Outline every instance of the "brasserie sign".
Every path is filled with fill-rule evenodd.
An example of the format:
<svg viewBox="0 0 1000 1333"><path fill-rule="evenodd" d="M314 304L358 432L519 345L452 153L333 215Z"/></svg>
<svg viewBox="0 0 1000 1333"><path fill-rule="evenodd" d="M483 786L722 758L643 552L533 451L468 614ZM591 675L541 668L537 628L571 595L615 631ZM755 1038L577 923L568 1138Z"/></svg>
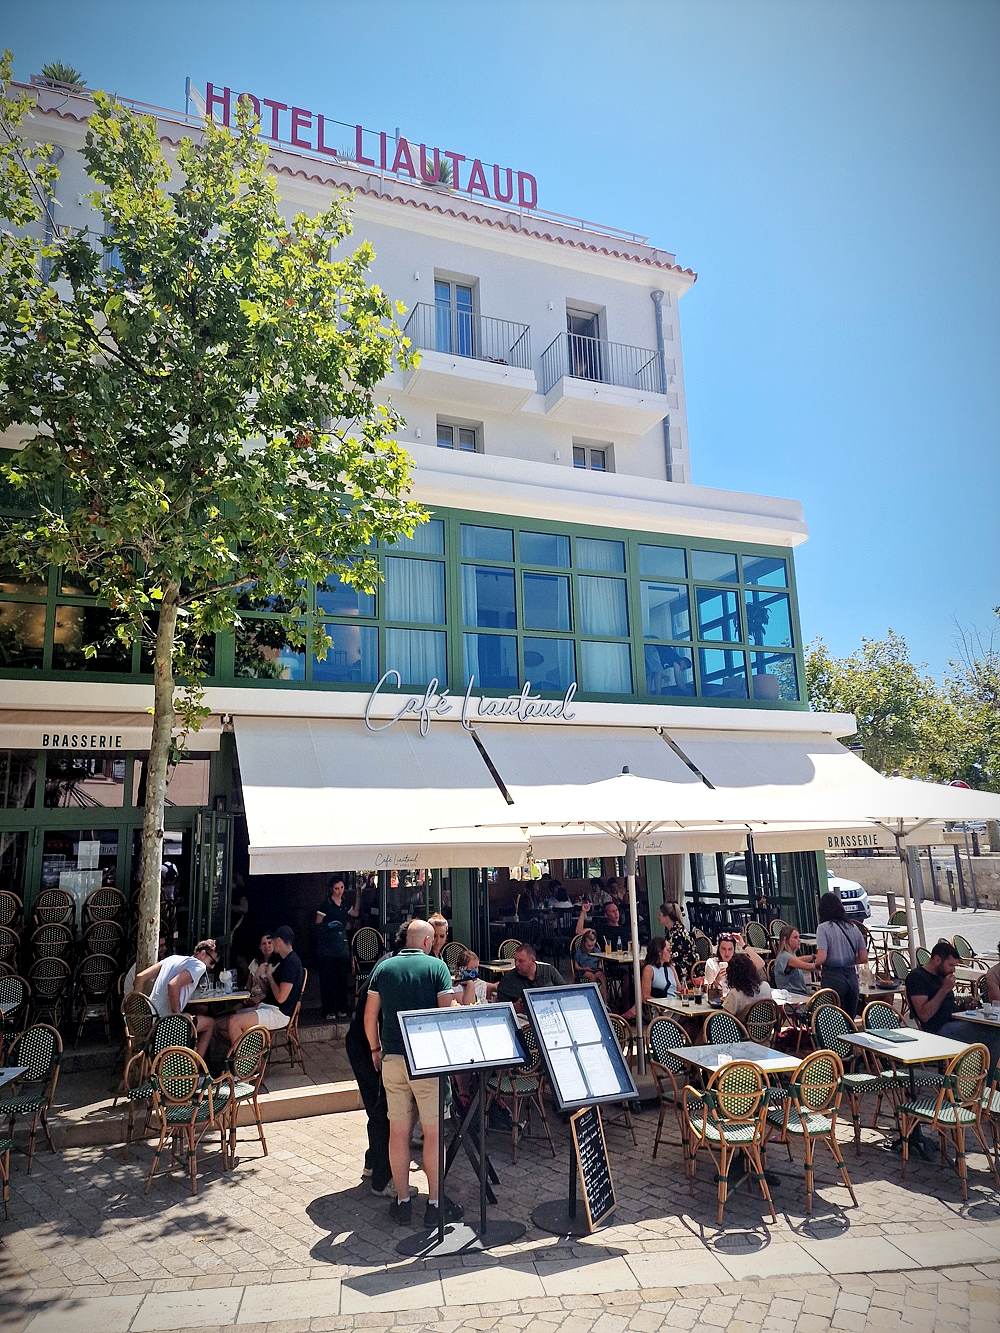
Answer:
<svg viewBox="0 0 1000 1333"><path fill-rule="evenodd" d="M406 717L417 718L421 735L427 735L432 719L453 716L459 706L461 721L466 730L472 730L475 722L504 719L522 722L550 719L569 721L576 715L569 708L577 690L577 683L573 682L560 700L548 700L531 693L531 682L527 681L518 693L502 697L486 697L473 694L475 677L470 679L460 705L447 688L441 689L436 677L428 683L422 695L406 696L394 713L384 720L373 721L378 705L385 702L387 697L381 694L383 687L390 684L398 688L401 683L400 672L390 668L380 679L368 697L363 720L370 731L384 731Z"/></svg>
<svg viewBox="0 0 1000 1333"><path fill-rule="evenodd" d="M239 92L207 83L205 101L206 114L230 128L238 100L246 97L260 123L262 136L274 142L332 158L347 158L357 164L429 185L441 184L442 163L448 163L449 187L457 191L499 204L515 204L519 209L535 210L538 200L537 180L530 173L489 163L452 150L412 143L403 136L371 131L358 124L352 127L355 140L348 151L333 138L344 125L309 109L246 92Z"/></svg>

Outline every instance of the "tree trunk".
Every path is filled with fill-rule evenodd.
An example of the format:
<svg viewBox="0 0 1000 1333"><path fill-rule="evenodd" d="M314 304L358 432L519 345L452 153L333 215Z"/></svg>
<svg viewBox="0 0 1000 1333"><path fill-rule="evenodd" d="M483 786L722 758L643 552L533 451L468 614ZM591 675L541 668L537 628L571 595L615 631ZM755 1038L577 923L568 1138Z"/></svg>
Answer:
<svg viewBox="0 0 1000 1333"><path fill-rule="evenodd" d="M145 802L141 840L141 874L139 894L139 927L137 947L137 971L156 963L160 916L161 878L164 812L174 717L174 691L173 652L178 614L180 587L176 582L165 587L160 607L154 657L154 698L152 735L147 765Z"/></svg>

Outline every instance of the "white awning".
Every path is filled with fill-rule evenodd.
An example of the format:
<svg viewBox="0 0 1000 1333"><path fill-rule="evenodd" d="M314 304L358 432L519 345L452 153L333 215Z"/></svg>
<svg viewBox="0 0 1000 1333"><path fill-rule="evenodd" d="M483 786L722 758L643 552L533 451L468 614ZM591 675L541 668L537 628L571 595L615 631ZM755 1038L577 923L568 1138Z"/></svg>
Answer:
<svg viewBox="0 0 1000 1333"><path fill-rule="evenodd" d="M685 730L670 728L670 739L716 789L744 789L749 798L772 797L778 800L815 794L817 810L824 808L820 794L880 781L878 773L829 735L785 733L753 733L729 731Z"/></svg>
<svg viewBox="0 0 1000 1333"><path fill-rule="evenodd" d="M55 708L50 711L34 710L3 710L0 714L0 748L8 749L69 751L75 754L106 756L150 749L153 716L147 712L121 712L75 711ZM221 720L218 716L208 719L199 731L190 735L188 748L192 751L216 751L220 748Z"/></svg>
<svg viewBox="0 0 1000 1333"><path fill-rule="evenodd" d="M459 725L437 724L423 737L415 725L401 723L375 733L356 719L236 717L234 722L249 836L251 874L519 865L526 845L516 829L478 833L469 827L485 810L493 823L503 823L509 809L470 733ZM442 825L464 825L458 832L440 831Z"/></svg>

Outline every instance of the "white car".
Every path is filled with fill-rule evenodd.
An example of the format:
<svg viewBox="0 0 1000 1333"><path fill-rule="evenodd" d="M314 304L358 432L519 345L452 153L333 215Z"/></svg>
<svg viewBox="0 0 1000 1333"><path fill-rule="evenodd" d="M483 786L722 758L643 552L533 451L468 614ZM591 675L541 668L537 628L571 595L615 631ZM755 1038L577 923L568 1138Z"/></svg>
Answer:
<svg viewBox="0 0 1000 1333"><path fill-rule="evenodd" d="M863 886L856 882L835 875L827 870L829 888L838 894L844 906L846 916L852 920L866 921L871 915L869 896ZM730 892L746 896L747 892L744 857L730 858L725 861L726 885Z"/></svg>

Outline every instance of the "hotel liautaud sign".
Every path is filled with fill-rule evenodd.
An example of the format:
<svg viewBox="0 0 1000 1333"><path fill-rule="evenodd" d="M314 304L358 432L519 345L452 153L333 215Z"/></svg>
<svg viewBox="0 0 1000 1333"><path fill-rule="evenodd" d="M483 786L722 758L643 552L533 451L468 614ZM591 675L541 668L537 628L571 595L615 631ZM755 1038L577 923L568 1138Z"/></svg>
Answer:
<svg viewBox="0 0 1000 1333"><path fill-rule="evenodd" d="M383 687L390 684L398 688L401 683L400 673L393 668L384 673L368 697L364 715L365 725L374 732L385 730L405 718L419 719L420 735L426 735L434 718L456 718L456 711L464 728L471 731L475 723L498 720L523 722L545 720L571 721L576 714L569 708L577 690L576 681L571 684L561 699L550 700L531 693L531 683L527 680L520 692L503 697L487 697L474 694L475 677L471 678L461 702L452 697L449 688L441 689L436 677L428 683L422 695L396 696L382 694ZM398 702L399 707L383 718L380 705Z"/></svg>

